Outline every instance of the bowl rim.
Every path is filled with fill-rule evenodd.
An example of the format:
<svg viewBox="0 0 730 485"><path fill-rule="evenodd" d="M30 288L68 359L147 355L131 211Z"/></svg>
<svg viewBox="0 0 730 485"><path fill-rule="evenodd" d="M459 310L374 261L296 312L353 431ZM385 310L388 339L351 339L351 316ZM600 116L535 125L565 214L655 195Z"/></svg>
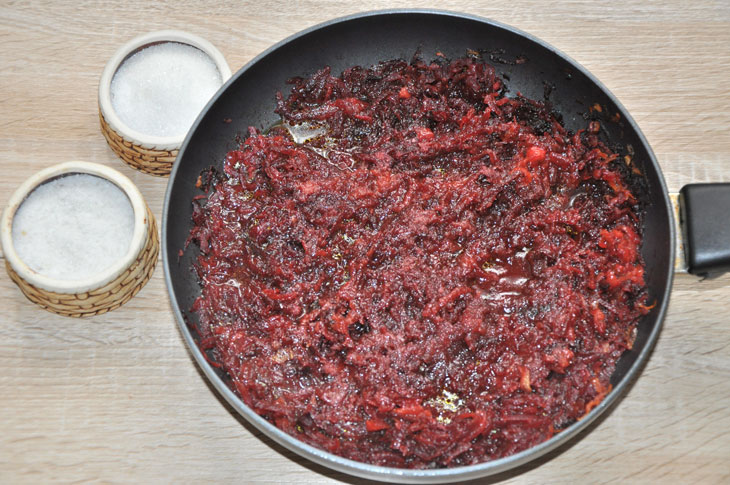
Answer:
<svg viewBox="0 0 730 485"><path fill-rule="evenodd" d="M113 168L96 163L81 161L69 161L48 167L32 175L21 184L11 196L0 220L0 239L4 256L14 271L24 280L32 285L47 291L64 294L77 294L101 288L116 278L134 262L144 246L150 226L150 222L147 217L147 207L143 197L136 185L127 177ZM129 247L125 255L105 270L89 277L76 280L64 280L50 277L33 270L20 258L13 243L12 230L15 214L27 197L38 187L59 177L74 174L96 176L111 182L127 196L133 209L134 227Z"/></svg>
<svg viewBox="0 0 730 485"><path fill-rule="evenodd" d="M98 91L98 101L101 112L109 126L124 138L143 148L165 151L179 149L187 133L176 136L158 136L146 134L131 128L119 118L113 107L111 99L111 83L119 67L129 56L141 49L154 44L170 42L185 44L201 50L213 60L221 76L221 87L231 76L231 70L223 55L212 43L197 35L179 30L161 30L140 35L132 39L120 47L107 62L100 79Z"/></svg>
<svg viewBox="0 0 730 485"><path fill-rule="evenodd" d="M612 100L647 149L648 157L646 162L656 170L664 198L669 220L669 248L667 285L664 292L656 297L660 302L656 317L656 322L643 347L621 381L617 383L601 402L580 419L547 440L515 454L475 464L450 468L428 469L400 468L376 465L349 459L310 445L283 431L253 411L220 377L195 341L191 327L177 301L170 270L172 252L168 252L168 237L167 230L173 184L180 168L179 162L174 165L169 178L162 210L162 253L165 282L175 319L191 354L211 384L239 415L273 441L291 451L326 468L357 477L393 483L447 483L477 479L508 471L535 460L569 442L584 431L603 414L615 405L628 390L643 368L655 345L663 325L673 284L675 251L675 218L668 201L666 181L651 146L636 122L627 109L609 89L587 68L558 48L526 31L483 16L435 8L391 8L365 11L332 19L301 30L273 44L242 66L221 88L203 111L208 110L239 77L273 52L299 38L326 27L373 16L408 14L454 17L478 22L514 33L541 46L570 63L575 69L583 74ZM184 153L193 133L205 116L202 111L181 147L180 156Z"/></svg>

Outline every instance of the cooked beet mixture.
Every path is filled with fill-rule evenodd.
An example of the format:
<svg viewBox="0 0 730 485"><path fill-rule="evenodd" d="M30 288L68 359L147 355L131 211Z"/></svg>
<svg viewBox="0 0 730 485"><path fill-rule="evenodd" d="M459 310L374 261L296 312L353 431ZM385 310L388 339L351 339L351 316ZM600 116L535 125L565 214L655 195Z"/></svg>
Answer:
<svg viewBox="0 0 730 485"><path fill-rule="evenodd" d="M606 396L617 358L633 343L637 321L647 311L637 203L620 171L621 160L598 140L598 122L575 134L566 131L545 102L505 97L506 88L491 66L474 58L449 61L388 61L371 68L353 67L335 78L327 67L307 79L295 78L289 97L279 96L276 111L285 123L263 134L255 129L225 160L222 174L212 177L206 195L195 202L191 239L201 246L196 268L203 292L195 304L203 346L227 372L245 404L284 431L309 444L360 462L399 467L428 468L467 465L509 455L536 445L577 420ZM323 135L297 144L286 126L302 125Z"/></svg>

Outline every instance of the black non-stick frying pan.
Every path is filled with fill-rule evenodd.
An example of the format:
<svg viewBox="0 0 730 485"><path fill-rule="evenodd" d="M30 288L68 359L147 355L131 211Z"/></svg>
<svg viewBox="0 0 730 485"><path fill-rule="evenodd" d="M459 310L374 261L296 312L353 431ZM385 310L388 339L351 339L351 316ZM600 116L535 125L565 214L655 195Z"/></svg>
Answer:
<svg viewBox="0 0 730 485"><path fill-rule="evenodd" d="M198 364L223 397L251 423L280 444L320 464L354 475L393 482L433 483L469 479L504 471L536 458L572 438L615 402L638 373L657 338L668 301L674 272L675 234L672 208L659 165L646 140L629 114L603 85L580 65L544 42L516 29L483 19L456 13L413 10L365 13L328 22L297 34L277 44L247 64L226 83L203 111L186 138L171 174L164 205L162 228L164 269L171 301L181 330ZM368 66L393 58L411 59L417 51L428 61L439 51L450 58L463 57L469 50L478 50L505 79L512 95L519 93L533 99L547 98L562 115L566 128L573 130L585 128L591 116L600 116L603 140L622 155L631 154L633 162L643 175L644 238L642 253L646 263L646 280L649 290L649 301L657 302L650 313L641 319L633 349L622 355L612 379L613 391L585 417L546 442L513 456L468 467L432 470L408 470L374 466L348 460L309 446L284 433L251 411L229 387L227 375L208 363L198 347L195 316L188 311L200 290L191 268L196 256L195 248L188 248L180 257L191 228L192 198L201 192L194 186L201 171L210 166L221 166L227 152L238 147L237 136L245 134L248 127L267 128L279 120L274 111L276 91L288 93L287 79L296 76L306 76L327 65L336 73L354 65ZM693 255L697 270L707 271L713 263L730 264L727 253L709 254L701 249ZM696 187L688 192L688 201L706 198L704 187ZM696 206L688 206L688 212L697 212ZM601 106L600 112L589 107Z"/></svg>

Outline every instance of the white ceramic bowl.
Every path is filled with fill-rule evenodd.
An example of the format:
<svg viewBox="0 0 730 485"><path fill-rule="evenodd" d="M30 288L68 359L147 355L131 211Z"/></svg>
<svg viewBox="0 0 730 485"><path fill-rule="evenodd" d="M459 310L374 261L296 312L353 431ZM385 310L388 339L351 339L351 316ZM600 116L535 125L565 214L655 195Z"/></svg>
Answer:
<svg viewBox="0 0 730 485"><path fill-rule="evenodd" d="M208 41L194 34L177 30L162 30L141 35L131 40L119 48L107 63L100 79L98 97L99 108L102 131L113 150L127 163L134 168L155 175L168 175L186 133L176 136L155 136L135 130L123 122L113 108L111 97L111 84L115 74L123 62L132 55L142 49L159 43L172 42L189 45L200 50L210 57L215 64L221 76L221 86L231 77L231 70L220 51Z"/></svg>
<svg viewBox="0 0 730 485"><path fill-rule="evenodd" d="M34 174L19 186L10 198L0 220L0 239L8 273L27 297L50 311L69 316L82 316L103 313L119 306L136 294L147 281L154 268L159 250L156 222L137 187L126 176L111 168L100 164L78 161L71 161L49 167ZM19 256L14 246L12 234L13 220L17 211L28 195L39 186L59 177L73 174L87 174L102 178L116 185L129 199L133 212L134 225L132 237L127 253L110 267L90 277L79 280L64 280L49 277L30 268Z"/></svg>

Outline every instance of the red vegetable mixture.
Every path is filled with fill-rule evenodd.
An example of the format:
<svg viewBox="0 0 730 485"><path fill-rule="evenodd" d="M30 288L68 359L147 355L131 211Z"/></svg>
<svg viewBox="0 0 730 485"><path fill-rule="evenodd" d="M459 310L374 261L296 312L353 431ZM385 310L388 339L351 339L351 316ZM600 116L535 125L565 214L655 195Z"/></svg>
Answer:
<svg viewBox="0 0 730 485"><path fill-rule="evenodd" d="M211 179L206 196L195 202L191 239L201 246L196 268L203 290L193 309L199 317L202 345L229 374L236 391L248 406L281 429L307 443L353 460L396 467L429 468L469 465L512 454L546 440L596 406L610 390L609 379L621 354L632 346L638 317L647 312L637 203L618 167L624 162L598 140L598 122L575 134L566 131L544 102L505 97L506 88L491 66L471 57L450 61L388 61L371 68L352 67L335 78L327 67L306 79L295 78L289 97L279 96L277 112L286 124L320 128L326 134L297 144L283 125L263 134L253 128L239 149L227 154L222 173Z"/></svg>

